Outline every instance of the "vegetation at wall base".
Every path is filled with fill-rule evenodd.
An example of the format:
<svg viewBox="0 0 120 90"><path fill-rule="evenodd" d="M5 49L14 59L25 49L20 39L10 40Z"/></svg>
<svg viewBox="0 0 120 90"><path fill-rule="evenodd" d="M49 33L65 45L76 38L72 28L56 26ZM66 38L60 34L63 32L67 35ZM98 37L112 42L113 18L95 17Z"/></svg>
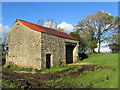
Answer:
<svg viewBox="0 0 120 90"><path fill-rule="evenodd" d="M16 66L12 66L8 68L7 66L3 66L2 68L3 70L12 71L26 71L31 72L32 70L32 68L25 68Z"/></svg>
<svg viewBox="0 0 120 90"><path fill-rule="evenodd" d="M41 72L52 73L53 73L65 70L69 69L75 66L63 65L59 65L61 66L55 66L48 69L47 68L43 69L41 69Z"/></svg>

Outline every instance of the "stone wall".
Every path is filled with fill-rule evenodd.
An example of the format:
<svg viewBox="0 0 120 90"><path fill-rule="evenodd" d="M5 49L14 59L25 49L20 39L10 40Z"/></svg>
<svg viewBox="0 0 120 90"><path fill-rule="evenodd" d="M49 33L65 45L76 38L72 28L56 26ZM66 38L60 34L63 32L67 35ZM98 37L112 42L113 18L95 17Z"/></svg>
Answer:
<svg viewBox="0 0 120 90"><path fill-rule="evenodd" d="M12 28L9 34L8 41L8 45L9 49L7 57L6 56L7 62L12 62L16 65L22 67L34 68L37 69L46 68L46 54L51 54L51 66L54 66L62 64L66 64L66 44L67 42L72 43L76 43L76 45L73 51L73 62L76 62L78 59L78 49L79 43L78 41L65 38L48 34L36 31L33 30L23 25L19 22L16 22Z"/></svg>
<svg viewBox="0 0 120 90"><path fill-rule="evenodd" d="M41 53L40 44L41 32L38 32L30 29L18 22L17 21L11 29L8 39L8 43L9 51L7 56L7 60L8 62L12 62L16 65L23 67L35 68L39 68L40 70L41 66L41 56L40 51Z"/></svg>
<svg viewBox="0 0 120 90"><path fill-rule="evenodd" d="M51 66L61 65L60 64L62 63L61 60L66 58L63 56L65 56L64 53L65 55L64 48L64 43L63 39L56 36L50 35L51 34L42 33L41 40L41 58L42 62L41 60L42 64L42 68L45 68L46 66L46 54L51 54Z"/></svg>
<svg viewBox="0 0 120 90"><path fill-rule="evenodd" d="M41 62L42 68L46 68L46 54L51 54L51 66L54 66L62 64L66 64L66 42L76 43L77 44L73 51L73 62L76 62L78 59L78 49L77 51L78 47L78 41L68 39L61 37L48 34L44 33L42 33L41 38L41 60L42 64Z"/></svg>

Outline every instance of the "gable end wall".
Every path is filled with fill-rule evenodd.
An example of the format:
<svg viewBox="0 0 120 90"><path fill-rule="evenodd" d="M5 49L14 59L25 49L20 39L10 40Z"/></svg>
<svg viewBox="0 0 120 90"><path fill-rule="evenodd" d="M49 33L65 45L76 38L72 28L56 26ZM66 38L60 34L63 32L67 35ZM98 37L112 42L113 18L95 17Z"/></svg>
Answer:
<svg viewBox="0 0 120 90"><path fill-rule="evenodd" d="M41 67L41 50L40 46L41 38L40 40L41 36L41 32L37 32L28 28L20 23L21 22L16 22L12 28L11 28L8 39L8 43L9 51L7 57L7 62L12 62L16 65L22 67L36 68L40 69Z"/></svg>

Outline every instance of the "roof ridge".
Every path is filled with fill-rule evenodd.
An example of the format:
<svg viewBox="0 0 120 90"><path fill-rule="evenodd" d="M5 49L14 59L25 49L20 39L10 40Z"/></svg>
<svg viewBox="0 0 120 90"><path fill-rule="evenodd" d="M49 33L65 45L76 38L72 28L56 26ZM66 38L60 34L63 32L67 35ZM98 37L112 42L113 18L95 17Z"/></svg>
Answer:
<svg viewBox="0 0 120 90"><path fill-rule="evenodd" d="M60 36L65 38L69 38L69 39L78 40L79 40L70 35L65 32L59 31L55 29L49 28L48 27L44 27L45 26L38 25L24 20L26 20L16 19L16 21L20 21L20 23L24 24L26 26L34 30L36 30L36 31L44 32L44 33L52 34L52 35L57 35L57 36ZM35 26L31 26L31 25L35 25ZM55 32L52 32L52 31L55 31ZM29 25L30 23L31 25ZM63 34L62 36L61 34ZM51 31L51 30L53 30ZM41 30L40 30L41 29ZM50 31L49 30L50 30ZM56 33L55 33L56 32ZM65 36L66 35L66 36ZM69 36L69 37L68 37Z"/></svg>
<svg viewBox="0 0 120 90"><path fill-rule="evenodd" d="M23 20L19 19L15 19L17 20L20 21L18 20L22 21L33 24L39 26L41 26L36 24Z"/></svg>
<svg viewBox="0 0 120 90"><path fill-rule="evenodd" d="M41 27L54 30L56 31L57 30L59 32L65 33L65 32L59 31L56 29L47 27L40 25L38 25L34 23L29 22L24 20L19 19L15 19L18 20L23 21L29 23L36 25L40 27ZM67 34L68 33L66 33L66 34Z"/></svg>

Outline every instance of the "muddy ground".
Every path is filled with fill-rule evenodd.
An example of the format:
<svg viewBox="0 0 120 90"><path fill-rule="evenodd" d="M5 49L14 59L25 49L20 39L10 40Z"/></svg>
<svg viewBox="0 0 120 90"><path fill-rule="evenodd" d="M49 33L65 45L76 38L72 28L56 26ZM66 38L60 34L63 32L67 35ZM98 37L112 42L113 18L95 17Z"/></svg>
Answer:
<svg viewBox="0 0 120 90"><path fill-rule="evenodd" d="M91 65L82 65L82 68L80 69L78 69L76 65L75 67L69 69L53 73L43 73L39 72L34 74L30 73L19 73L19 70L18 72L10 71L2 70L2 78L8 80L12 80L14 83L24 85L26 89L27 88L44 88L46 83L46 81L50 80L54 80L58 79L62 77L67 77L69 76L73 78L78 77L76 76L83 74L87 74L83 71L93 71L99 69L106 69L110 68L113 69L110 67L103 66ZM68 72L72 70L73 70L76 69L78 70L76 72L66 73ZM72 86L67 83L65 83L65 87L67 84L69 88L69 86L74 87ZM48 85L48 88L55 88L53 87L49 87ZM92 88L92 86L87 87L90 88Z"/></svg>

